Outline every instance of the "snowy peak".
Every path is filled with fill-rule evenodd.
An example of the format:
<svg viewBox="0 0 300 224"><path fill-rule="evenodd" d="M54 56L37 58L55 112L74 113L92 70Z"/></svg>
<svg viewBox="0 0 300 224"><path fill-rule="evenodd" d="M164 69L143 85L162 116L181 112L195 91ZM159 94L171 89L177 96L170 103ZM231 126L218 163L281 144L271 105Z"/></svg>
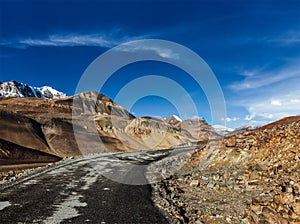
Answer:
<svg viewBox="0 0 300 224"><path fill-rule="evenodd" d="M216 133L223 136L230 134L233 130L234 132L234 129L226 127L226 126L215 124L217 125L214 125L212 126Z"/></svg>
<svg viewBox="0 0 300 224"><path fill-rule="evenodd" d="M14 81L11 81L7 82L1 82L0 85L0 96L3 97L35 97L36 93L35 93L34 89L29 86L25 84Z"/></svg>
<svg viewBox="0 0 300 224"><path fill-rule="evenodd" d="M183 122L181 121L183 120L176 115L171 115L171 117L178 121Z"/></svg>
<svg viewBox="0 0 300 224"><path fill-rule="evenodd" d="M61 98L66 97L66 94L58 91L49 86L39 87L33 87L23 83L12 80L13 81L5 82L0 82L0 98L3 97L28 97L43 98L48 99Z"/></svg>
<svg viewBox="0 0 300 224"><path fill-rule="evenodd" d="M238 128L236 128L229 134L233 135L231 134L237 134L242 133L246 131L254 130L260 128L261 126L254 124L248 124L244 125Z"/></svg>
<svg viewBox="0 0 300 224"><path fill-rule="evenodd" d="M44 86L42 87L36 88L37 90L41 92L45 99L46 98L50 99L57 98L62 98L66 97L66 94L56 90L49 86Z"/></svg>
<svg viewBox="0 0 300 224"><path fill-rule="evenodd" d="M176 115L172 115L165 119L166 122L174 126L180 126L180 125L182 121L182 119L181 119Z"/></svg>

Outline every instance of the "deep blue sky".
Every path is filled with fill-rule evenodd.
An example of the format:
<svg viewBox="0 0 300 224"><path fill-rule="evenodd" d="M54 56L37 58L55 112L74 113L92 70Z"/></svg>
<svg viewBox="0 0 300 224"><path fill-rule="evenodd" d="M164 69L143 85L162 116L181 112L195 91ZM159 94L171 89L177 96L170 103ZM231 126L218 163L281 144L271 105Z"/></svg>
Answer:
<svg viewBox="0 0 300 224"><path fill-rule="evenodd" d="M35 86L49 85L70 95L74 93L79 79L89 64L97 57L112 47L127 41L148 38L169 40L186 46L202 57L214 72L223 90L227 108L227 126L236 127L245 124L259 124L269 122L285 116L300 114L300 1L107 1L28 1L0 0L0 81L15 80ZM113 99L124 85L134 79L146 75L162 75L174 80L186 89L196 104L199 114L192 114L187 107L185 113L180 115L184 118L196 115L205 117L210 123L210 110L204 93L187 74L175 67L156 62L143 62L127 66L114 74L101 91ZM128 109L137 116L147 115L158 116L167 116L174 113L178 114L176 107L165 99L148 96L137 101L133 107Z"/></svg>

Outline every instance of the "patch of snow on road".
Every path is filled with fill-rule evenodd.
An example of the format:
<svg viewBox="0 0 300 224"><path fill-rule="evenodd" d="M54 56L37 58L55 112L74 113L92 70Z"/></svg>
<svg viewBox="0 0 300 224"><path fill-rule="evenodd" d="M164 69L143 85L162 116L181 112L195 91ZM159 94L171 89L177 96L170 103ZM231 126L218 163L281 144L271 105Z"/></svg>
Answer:
<svg viewBox="0 0 300 224"><path fill-rule="evenodd" d="M96 182L103 173L103 172L107 172L111 170L112 169L107 168L105 168L109 166L109 163L105 161L101 162L103 163L98 163L93 166L93 168L87 167L86 169L88 172L85 176L81 178L85 183L86 184L82 187L80 188L83 190L88 190L92 184L93 185ZM93 164L92 162L91 164Z"/></svg>
<svg viewBox="0 0 300 224"><path fill-rule="evenodd" d="M79 199L83 196L77 195L72 195L68 197L64 202L57 206L57 209L52 216L47 218L43 223L46 224L60 223L64 220L79 216L80 215L76 209L75 208L79 207L83 207L87 206L87 203L83 202L82 204Z"/></svg>
<svg viewBox="0 0 300 224"><path fill-rule="evenodd" d="M33 185L38 183L38 181L34 179L32 179L28 181L23 183L25 185Z"/></svg>
<svg viewBox="0 0 300 224"><path fill-rule="evenodd" d="M80 188L83 190L88 190L92 184L93 184L97 181L99 174L95 175L96 174L92 175L91 174L90 172L89 174L81 178L85 183L85 185Z"/></svg>
<svg viewBox="0 0 300 224"><path fill-rule="evenodd" d="M11 205L9 201L0 201L0 211L7 207Z"/></svg>

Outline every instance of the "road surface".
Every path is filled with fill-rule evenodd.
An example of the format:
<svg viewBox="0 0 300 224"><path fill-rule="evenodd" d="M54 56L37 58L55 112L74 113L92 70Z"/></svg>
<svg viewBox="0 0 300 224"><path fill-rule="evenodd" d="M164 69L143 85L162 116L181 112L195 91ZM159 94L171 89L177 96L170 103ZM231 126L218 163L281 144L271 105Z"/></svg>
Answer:
<svg viewBox="0 0 300 224"><path fill-rule="evenodd" d="M0 190L0 223L43 223L47 224L60 223L99 223L103 224L110 223L167 223L167 221L157 208L152 205L151 198L151 190L150 185L130 185L130 183L137 184L147 181L144 175L145 167L140 164L146 164L164 157L170 153L167 151L153 152L133 153L126 153L95 155L91 155L80 158L71 159L37 173L18 183L4 189Z"/></svg>

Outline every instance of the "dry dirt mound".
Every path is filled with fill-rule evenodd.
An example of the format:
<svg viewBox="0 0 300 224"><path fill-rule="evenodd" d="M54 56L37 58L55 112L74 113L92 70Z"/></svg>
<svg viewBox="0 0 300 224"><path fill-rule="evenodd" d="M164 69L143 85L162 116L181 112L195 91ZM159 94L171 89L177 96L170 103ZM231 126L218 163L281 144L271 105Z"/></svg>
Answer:
<svg viewBox="0 0 300 224"><path fill-rule="evenodd" d="M222 142L220 148L203 166L202 158L206 154L201 151L195 152L190 162L175 175L155 185L153 196L155 203L169 215L173 223L249 223L253 224L260 223L270 224L275 223L300 223L300 117L290 117L255 130L246 132L225 138ZM208 151L215 148L208 148Z"/></svg>

